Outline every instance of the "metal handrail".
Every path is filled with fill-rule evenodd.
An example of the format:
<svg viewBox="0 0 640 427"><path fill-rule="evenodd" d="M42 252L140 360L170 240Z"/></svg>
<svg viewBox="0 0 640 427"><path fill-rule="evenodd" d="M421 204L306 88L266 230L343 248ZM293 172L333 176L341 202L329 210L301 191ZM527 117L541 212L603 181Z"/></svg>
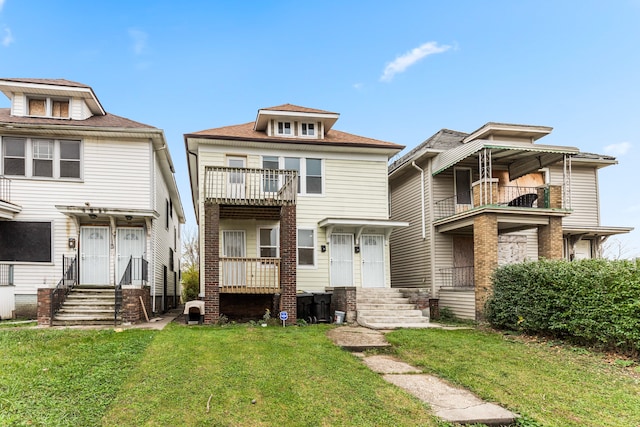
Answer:
<svg viewBox="0 0 640 427"><path fill-rule="evenodd" d="M0 286L13 286L14 282L14 264L2 264L0 267Z"/></svg>
<svg viewBox="0 0 640 427"><path fill-rule="evenodd" d="M468 288L473 288L475 283L474 278L474 266L467 266L465 267L458 267L440 268L438 272L440 276L441 287Z"/></svg>
<svg viewBox="0 0 640 427"><path fill-rule="evenodd" d="M70 258L63 255L63 275L59 282L58 282L51 295L50 325L52 325L54 317L64 302L69 293L77 283L78 276L77 263L77 257Z"/></svg>

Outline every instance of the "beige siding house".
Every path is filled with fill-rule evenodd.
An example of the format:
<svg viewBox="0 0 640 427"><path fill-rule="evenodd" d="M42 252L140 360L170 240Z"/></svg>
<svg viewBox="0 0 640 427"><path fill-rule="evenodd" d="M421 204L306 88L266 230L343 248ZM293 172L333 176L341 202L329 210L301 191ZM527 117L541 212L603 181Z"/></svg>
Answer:
<svg viewBox="0 0 640 427"><path fill-rule="evenodd" d="M408 221L411 225L391 235L391 278L394 287L412 287L428 289L432 298L438 298L440 307L449 307L458 317L475 319L481 317L493 270L500 265L542 257L572 259L599 256L602 242L612 235L629 232L631 228L602 226L600 222L597 173L599 169L617 163L613 157L584 153L573 147L543 145L537 141L552 131L550 127L489 123L469 134L443 129L389 166L391 220Z"/></svg>
<svg viewBox="0 0 640 427"><path fill-rule="evenodd" d="M3 295L11 295L12 303L2 309L1 318L13 316L28 317L38 315L42 323L52 323L55 317L66 318L68 325L74 320L97 321L96 316L72 311L62 305L64 297L76 291L85 290L111 296L110 320L139 320L139 311L115 314L118 299L146 297L148 311L162 311L179 303L179 268L180 226L185 220L174 177L173 165L162 130L108 113L103 108L92 88L83 84L60 79L0 79L0 89L11 101L11 108L0 110L0 287Z"/></svg>
<svg viewBox="0 0 640 427"><path fill-rule="evenodd" d="M287 104L259 110L254 122L185 134L193 200L200 231L201 265L201 297L205 302L205 322L215 322L221 314L235 318L263 316L265 309L288 311L289 321L296 321L296 292L323 292L328 288L390 287L390 265L388 240L392 230L408 224L389 220L387 173L388 159L404 147L395 144L341 132L332 128L340 114Z"/></svg>

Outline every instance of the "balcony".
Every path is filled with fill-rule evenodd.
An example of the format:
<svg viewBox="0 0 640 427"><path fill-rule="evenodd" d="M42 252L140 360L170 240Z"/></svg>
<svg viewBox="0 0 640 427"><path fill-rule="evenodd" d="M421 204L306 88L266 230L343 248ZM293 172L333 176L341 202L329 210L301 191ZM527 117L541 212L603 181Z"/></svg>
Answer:
<svg viewBox="0 0 640 427"><path fill-rule="evenodd" d="M218 204L254 206L273 206L294 205L296 201L298 188L298 171L284 170L256 169L224 167L214 167L210 166L205 168L204 197L206 201L211 201Z"/></svg>
<svg viewBox="0 0 640 427"><path fill-rule="evenodd" d="M472 191L450 197L436 202L434 208L434 217L436 221L456 215L482 206L501 207L512 209L540 209L563 208L561 187L547 185L535 187L507 186L498 186L495 182L490 186L481 187L476 185Z"/></svg>
<svg viewBox="0 0 640 427"><path fill-rule="evenodd" d="M280 292L280 258L254 258L222 257L220 260L220 293L253 294L271 294Z"/></svg>
<svg viewBox="0 0 640 427"><path fill-rule="evenodd" d="M10 202L11 198L11 180L3 176L0 176L0 201Z"/></svg>

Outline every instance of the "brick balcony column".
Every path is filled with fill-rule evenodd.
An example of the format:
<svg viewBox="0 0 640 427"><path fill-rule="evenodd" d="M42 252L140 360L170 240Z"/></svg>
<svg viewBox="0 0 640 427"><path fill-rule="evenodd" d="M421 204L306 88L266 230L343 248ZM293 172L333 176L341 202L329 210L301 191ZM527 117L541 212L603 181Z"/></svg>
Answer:
<svg viewBox="0 0 640 427"><path fill-rule="evenodd" d="M549 217L549 223L550 224L538 227L538 252L539 258L552 259L563 259L563 244L562 221L562 217Z"/></svg>
<svg viewBox="0 0 640 427"><path fill-rule="evenodd" d="M494 214L484 214L477 216L474 220L473 228L474 240L474 269L475 291L476 320L482 320L485 303L492 291L492 275L498 264L498 235L497 216Z"/></svg>
<svg viewBox="0 0 640 427"><path fill-rule="evenodd" d="M297 246L296 205L282 206L280 214L280 256L281 260L280 273L280 283L282 290L280 305L282 311L287 311L288 315L288 324L295 324L297 319L296 281L297 259Z"/></svg>
<svg viewBox="0 0 640 427"><path fill-rule="evenodd" d="M204 268L204 291L205 311L204 324L210 324L215 323L219 320L220 310L219 260L220 262L219 240L220 206L210 202L205 203L204 234L204 249L203 256L201 257Z"/></svg>

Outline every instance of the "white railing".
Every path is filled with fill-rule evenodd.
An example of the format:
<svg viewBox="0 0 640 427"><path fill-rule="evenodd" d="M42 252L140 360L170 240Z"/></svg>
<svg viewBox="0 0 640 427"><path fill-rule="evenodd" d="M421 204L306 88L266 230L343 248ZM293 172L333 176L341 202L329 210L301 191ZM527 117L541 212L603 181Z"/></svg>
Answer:
<svg viewBox="0 0 640 427"><path fill-rule="evenodd" d="M297 195L298 179L298 172L290 170L253 169L245 168L217 167L210 166L205 168L204 195L206 200L212 200L218 203L240 205L272 205L295 204Z"/></svg>
<svg viewBox="0 0 640 427"><path fill-rule="evenodd" d="M274 293L279 291L280 287L280 258L249 258L225 257L220 259L220 284L221 292L234 293Z"/></svg>

